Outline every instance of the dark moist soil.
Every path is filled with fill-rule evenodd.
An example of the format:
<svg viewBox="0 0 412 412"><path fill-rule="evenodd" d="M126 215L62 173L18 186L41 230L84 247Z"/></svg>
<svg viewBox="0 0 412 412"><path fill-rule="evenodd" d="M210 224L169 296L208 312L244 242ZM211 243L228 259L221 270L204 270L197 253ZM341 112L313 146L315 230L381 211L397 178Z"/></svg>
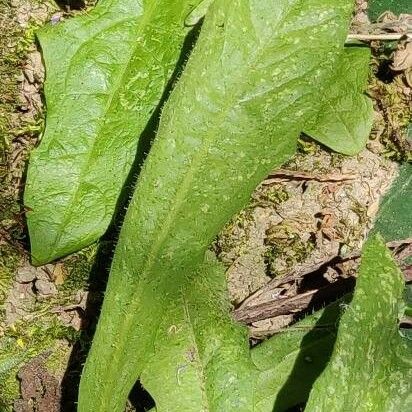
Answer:
<svg viewBox="0 0 412 412"><path fill-rule="evenodd" d="M358 261L359 251L376 215L380 199L397 175L398 161L409 159L410 148L405 131L411 117L410 109L412 81L410 65L411 47L402 42L397 45L372 44L374 55L369 90L375 105L375 124L368 147L357 156L349 158L334 154L302 137L297 155L283 169L272 174L256 189L248 206L231 220L212 246L219 259L226 265L230 296L234 307L234 317L248 326L253 343L277 332L308 312L340 296L353 287ZM35 0L0 0L0 134L2 138L0 152L0 372L0 411L37 412L74 411L80 374L91 340L102 299L113 243L110 237L62 260L36 269L30 263L22 200L25 168L30 151L37 143L44 124L44 109L42 97L44 74L42 60L34 39L34 31L52 18L55 22L67 18L93 4L80 0L55 2ZM131 394L127 410L146 411L154 403L137 383ZM359 0L352 30L359 33L371 30L365 11L366 1ZM398 30L404 23L389 16L372 30L380 32ZM404 253L408 246L392 245L397 253Z"/></svg>

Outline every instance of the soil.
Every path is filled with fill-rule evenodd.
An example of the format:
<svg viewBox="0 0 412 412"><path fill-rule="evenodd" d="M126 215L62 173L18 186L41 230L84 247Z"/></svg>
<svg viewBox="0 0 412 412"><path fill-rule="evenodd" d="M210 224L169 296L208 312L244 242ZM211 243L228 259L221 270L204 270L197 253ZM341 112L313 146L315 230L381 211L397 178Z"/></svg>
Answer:
<svg viewBox="0 0 412 412"><path fill-rule="evenodd" d="M14 412L29 412L33 411L44 412L58 412L60 409L61 394L58 380L50 374L45 364L45 354L32 359L19 370L17 377L20 381L21 393L21 398L14 401Z"/></svg>
<svg viewBox="0 0 412 412"><path fill-rule="evenodd" d="M316 304L321 306L352 289L360 249L374 221L380 200L397 175L398 161L408 159L410 148L404 129L410 121L411 83L411 43L401 42L391 51L378 42L372 45L374 52L374 73L370 81L369 93L374 99L376 120L368 146L358 156L346 157L333 153L302 136L296 156L280 170L275 171L263 181L252 195L249 205L231 220L212 246L219 259L226 265L230 297L234 307L234 317L249 327L251 337L256 340L272 335L313 309L313 295L319 296ZM4 137L0 160L0 410L22 412L75 411L76 388L102 298L104 281L93 276L108 264L97 259L99 250L112 250L111 240L97 244L59 261L39 268L31 267L24 218L24 209L21 201L26 163L31 149L37 144L43 127L45 111L42 93L44 74L42 59L32 33L51 19L56 22L93 3L80 1L55 5L53 1L27 0L0 0L0 30L8 34L0 39L0 131ZM362 33L371 26L365 11L368 2L358 0L352 30ZM373 29L379 32L402 30L405 20L388 17ZM135 393L127 410L144 410L150 399L139 404Z"/></svg>

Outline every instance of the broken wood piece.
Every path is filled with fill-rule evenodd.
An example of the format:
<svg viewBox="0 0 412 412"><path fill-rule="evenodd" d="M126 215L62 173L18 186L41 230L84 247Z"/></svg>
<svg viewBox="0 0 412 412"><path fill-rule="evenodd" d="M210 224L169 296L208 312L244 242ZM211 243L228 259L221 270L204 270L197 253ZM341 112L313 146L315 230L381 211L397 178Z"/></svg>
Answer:
<svg viewBox="0 0 412 412"><path fill-rule="evenodd" d="M234 311L234 316L237 321L248 324L277 316L299 313L322 305L324 301L337 298L339 294L343 294L347 293L353 288L354 282L354 278L347 278L333 283L319 289L314 289L294 296L290 298L280 298L270 301L264 302L255 306Z"/></svg>
<svg viewBox="0 0 412 412"><path fill-rule="evenodd" d="M279 169L269 175L262 184L267 185L277 182L281 182L293 180L312 180L320 182L343 182L356 180L360 176L357 174L344 174L338 173L320 174L316 174L305 172L301 172L282 169Z"/></svg>
<svg viewBox="0 0 412 412"><path fill-rule="evenodd" d="M368 41L391 41L400 40L404 38L412 39L412 33L391 33L389 34L349 34L347 38L347 41L353 40Z"/></svg>
<svg viewBox="0 0 412 412"><path fill-rule="evenodd" d="M304 266L298 269L294 268L290 273L280 278L275 278L244 300L239 306L237 310L241 310L241 309L254 306L260 302L272 300L274 297L279 296L279 291L275 290L288 283L300 281L304 276L319 270L319 269L324 266L331 263L336 257L336 255L327 255L323 259L316 262L311 265Z"/></svg>
<svg viewBox="0 0 412 412"><path fill-rule="evenodd" d="M360 251L356 251L346 257L332 256L328 256L315 264L295 271L279 279L274 279L243 301L241 305L234 311L233 315L236 320L248 324L262 320L306 311L314 306L314 304L321 304L335 296L349 292L348 285L353 284L356 274L352 265L352 270L348 270L344 265L352 261L355 265L359 264L361 255ZM297 289L294 295L290 296L286 296L282 295L282 286L292 282L297 283L307 276L325 268L325 273L329 267L334 267L342 274L338 280L323 287L317 289L307 290L300 294ZM412 237L404 240L388 242L387 246L394 250L395 257L398 261L404 259L412 254ZM406 283L412 281L411 266L402 268Z"/></svg>

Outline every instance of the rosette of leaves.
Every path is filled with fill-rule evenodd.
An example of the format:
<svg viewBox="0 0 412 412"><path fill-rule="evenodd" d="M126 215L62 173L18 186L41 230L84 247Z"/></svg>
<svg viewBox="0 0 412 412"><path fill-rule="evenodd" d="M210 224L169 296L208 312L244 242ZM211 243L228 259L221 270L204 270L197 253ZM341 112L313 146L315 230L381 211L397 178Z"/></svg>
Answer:
<svg viewBox="0 0 412 412"><path fill-rule="evenodd" d="M280 165L294 153L299 133L317 112L342 53L352 6L351 1L337 3L323 0L270 2L238 0L234 1L218 0L211 4L205 16L199 38L182 75L163 110L158 133L139 177L118 241L101 314L90 354L85 366L80 389L79 410L122 411L130 388L140 376L153 393L148 375L159 357L171 368L170 375L176 379L177 367L171 357L162 357L163 343L172 338L161 337L161 331L173 331L176 325L167 320L177 301L180 317L184 313L200 326L204 323L193 311L190 285L195 285L209 245L225 223L245 204L254 188L272 168ZM200 350L194 352L189 345L179 364L179 383L184 382L184 370L194 372L187 365L187 359L201 359L203 367L197 372L205 382L194 407L204 410L252 411L253 405L253 380L249 374L232 369L233 362L242 358L242 371L250 370L252 362L243 356L245 349L224 349L232 342L218 318L215 323L222 326L215 339L208 340L202 327L193 333ZM188 310L182 313L182 304L188 301ZM185 410L195 410L188 400ZM159 410L170 410L170 404L163 407Z"/></svg>
<svg viewBox="0 0 412 412"><path fill-rule="evenodd" d="M343 49L352 5L351 1L336 3L329 0L290 1L208 0L201 33L185 69L162 112L158 134L141 173L120 234L102 312L92 349L86 364L80 388L79 411L122 411L129 391L138 378L155 399L157 411L256 411L283 410L306 401L315 378L315 391L310 395L308 408L316 405L329 381L332 369L341 362L339 349L347 338L349 310L343 315L335 346L335 327L319 332L310 320L304 320L312 335L288 333L250 351L245 330L230 319L223 269L206 251L226 221L246 203L252 190L272 168L280 165L294 153L297 139L302 130L332 148L351 155L361 149L370 130L371 104L362 94L367 75L368 50ZM115 128L101 126L104 112L89 110L82 121L96 118L97 130L93 122L79 141L60 140L61 133L79 130L71 112L67 123L58 121L58 108L70 94L54 69L48 68L50 123L42 144L33 158L25 200L34 204L28 217L34 256L38 264L74 250L98 238L107 227L134 157L139 135L163 92L185 34L184 22L195 4L160 1L129 2L105 1L92 15L71 23L87 30L88 40L74 52L73 57L116 27L128 40L118 54L106 52L96 68L110 66L118 58L139 62L141 68L128 80L130 64L119 63L121 76L97 83L97 87L115 86L113 96L103 107L122 106L121 113L109 113ZM379 310L390 306L386 316L379 316L379 325L396 325L395 310L401 279L383 246L376 239L370 248L381 252L372 258L367 247L361 280L350 308L366 311L353 326L355 333L364 333L374 306L366 307L365 293L372 272L365 269L374 261L373 274L381 271L391 298L384 299ZM94 65L86 55L64 68L76 86L75 97L81 100L82 78L96 102L108 97L95 89L87 73ZM395 375L409 376L406 345L393 337L397 328L390 326L390 361ZM152 47L147 55L148 66L163 72L162 82L151 72L142 76L140 57L135 56L135 43ZM373 402L396 397L396 406L407 405L404 388L392 384L380 398L368 393ZM59 176L75 177L77 185L59 188L57 177L44 164L56 154ZM320 325L325 319L336 320L341 312L337 304L332 311L325 310ZM381 341L375 335L363 343L380 353ZM138 19L132 24L123 13L131 7ZM151 90L151 79L156 79L155 93L146 102L145 93ZM347 68L352 63L360 69L357 76L349 76ZM346 393L330 409L343 410ZM50 186L41 193L40 181L46 181L51 173ZM178 34L168 29L160 32L155 22L162 28L174 23ZM106 172L107 180L101 185L95 174ZM319 348L332 355L330 362L318 353ZM170 56L165 49L166 39L174 44ZM123 147L115 136L124 136L128 144ZM347 368L353 368L351 357L346 352ZM103 208L95 215L91 211L95 204ZM48 207L57 212L48 221ZM177 18L166 21L167 10ZM62 93L53 96L53 83ZM64 158L71 143L75 150ZM111 173L121 163L120 174ZM58 203L46 205L48 197ZM46 61L53 58L45 52Z"/></svg>

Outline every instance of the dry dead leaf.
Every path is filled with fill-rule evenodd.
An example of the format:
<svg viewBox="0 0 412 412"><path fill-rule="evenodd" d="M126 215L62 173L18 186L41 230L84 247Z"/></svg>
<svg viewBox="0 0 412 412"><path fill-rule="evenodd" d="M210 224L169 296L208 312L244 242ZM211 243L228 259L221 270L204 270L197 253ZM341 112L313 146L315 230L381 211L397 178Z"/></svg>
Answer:
<svg viewBox="0 0 412 412"><path fill-rule="evenodd" d="M412 41L404 41L399 44L393 56L393 62L390 68L395 71L404 71L408 69L412 68Z"/></svg>

